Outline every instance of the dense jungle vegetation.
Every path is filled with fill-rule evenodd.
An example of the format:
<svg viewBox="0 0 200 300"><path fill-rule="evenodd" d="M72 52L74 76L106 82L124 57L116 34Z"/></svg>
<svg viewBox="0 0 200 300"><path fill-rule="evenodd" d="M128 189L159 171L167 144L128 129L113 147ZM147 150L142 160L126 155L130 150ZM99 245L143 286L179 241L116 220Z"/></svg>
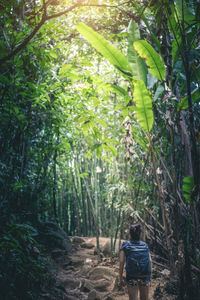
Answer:
<svg viewBox="0 0 200 300"><path fill-rule="evenodd" d="M168 260L172 277L178 279L178 299L200 299L200 108L200 0L194 0L31 0L0 0L0 130L0 283L2 299L37 299L41 286L50 283L52 279L47 274L48 265L43 255L46 251L40 229L48 222L56 223L70 236L95 236L99 247L99 236L110 237L113 247L117 237L123 239L130 223L140 221L145 228L144 237L150 244L151 249Z"/></svg>

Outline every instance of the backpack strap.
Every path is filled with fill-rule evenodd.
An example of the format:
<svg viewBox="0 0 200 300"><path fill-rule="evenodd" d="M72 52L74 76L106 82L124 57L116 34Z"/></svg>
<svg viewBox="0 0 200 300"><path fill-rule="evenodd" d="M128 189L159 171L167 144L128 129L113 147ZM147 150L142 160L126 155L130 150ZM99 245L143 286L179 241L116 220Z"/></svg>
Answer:
<svg viewBox="0 0 200 300"><path fill-rule="evenodd" d="M131 247L131 251L136 252L141 252L148 251L149 249L148 245L144 242L143 241L142 245L141 245L140 241L138 242L137 240L136 243L132 243L130 239L127 243L129 246L136 246L134 247L136 248L133 248ZM141 248L137 247L137 246L147 246L143 248Z"/></svg>

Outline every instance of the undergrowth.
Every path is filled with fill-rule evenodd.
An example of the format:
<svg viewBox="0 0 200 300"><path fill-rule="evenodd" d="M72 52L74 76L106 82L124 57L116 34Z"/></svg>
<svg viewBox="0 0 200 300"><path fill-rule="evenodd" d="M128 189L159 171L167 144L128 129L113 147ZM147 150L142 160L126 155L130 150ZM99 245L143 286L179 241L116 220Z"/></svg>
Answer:
<svg viewBox="0 0 200 300"><path fill-rule="evenodd" d="M49 274L47 270L47 262L41 254L40 247L36 240L38 234L35 228L28 224L18 224L11 222L1 227L0 232L0 281L1 299L8 300L33 300L37 299L42 286L45 286L49 284L53 278Z"/></svg>

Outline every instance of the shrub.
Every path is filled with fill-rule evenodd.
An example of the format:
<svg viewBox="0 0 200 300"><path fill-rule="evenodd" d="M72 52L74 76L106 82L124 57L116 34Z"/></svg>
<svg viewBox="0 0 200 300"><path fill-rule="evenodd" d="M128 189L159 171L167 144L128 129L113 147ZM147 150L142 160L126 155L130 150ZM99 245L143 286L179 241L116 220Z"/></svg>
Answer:
<svg viewBox="0 0 200 300"><path fill-rule="evenodd" d="M7 300L21 299L26 300L37 299L42 285L46 284L50 279L47 270L47 264L44 259L43 259L39 250L39 246L35 239L38 234L35 228L27 224L23 224L9 223L1 228L0 247L0 287L2 299Z"/></svg>

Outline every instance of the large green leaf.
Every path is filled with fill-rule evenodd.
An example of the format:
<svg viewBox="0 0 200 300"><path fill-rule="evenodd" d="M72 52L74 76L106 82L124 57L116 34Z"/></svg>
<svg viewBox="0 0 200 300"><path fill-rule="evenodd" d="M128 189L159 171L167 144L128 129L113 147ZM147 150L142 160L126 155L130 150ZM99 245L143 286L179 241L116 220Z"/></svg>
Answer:
<svg viewBox="0 0 200 300"><path fill-rule="evenodd" d="M189 25L193 24L193 23L195 20L195 10L192 14L192 7L190 7L190 10L187 6L187 4L185 0L176 0L176 5L175 7L177 14L176 14L179 20L180 25L183 20L184 20L185 23Z"/></svg>
<svg viewBox="0 0 200 300"><path fill-rule="evenodd" d="M150 132L151 128L152 128L154 119L153 115L152 106L152 100L148 91L143 81L139 80L134 84L134 90L133 94L134 100L136 104L135 110L137 118L142 129L147 132Z"/></svg>
<svg viewBox="0 0 200 300"><path fill-rule="evenodd" d="M134 47L138 53L142 58L146 59L146 63L149 68L149 72L158 79L162 81L165 79L166 72L165 69L164 63L161 58L160 56L152 47L147 41L141 40L139 41L134 42Z"/></svg>
<svg viewBox="0 0 200 300"><path fill-rule="evenodd" d="M134 79L139 80L143 80L147 85L147 69L143 59L139 56L133 47L133 43L138 40L140 40L140 34L138 26L133 20L131 20L128 27L128 45L127 58L129 62L132 69Z"/></svg>
<svg viewBox="0 0 200 300"><path fill-rule="evenodd" d="M190 203L191 203L191 193L194 187L194 178L191 176L187 176L189 177L184 177L183 182L183 194L186 200Z"/></svg>
<svg viewBox="0 0 200 300"><path fill-rule="evenodd" d="M80 22L81 23L78 23L76 27L80 34L82 34L87 41L90 42L93 47L100 53L114 66L120 71L125 78L130 77L132 77L132 70L130 65L126 58L118 49L113 46L102 36L86 25L84 23Z"/></svg>
<svg viewBox="0 0 200 300"><path fill-rule="evenodd" d="M188 98L186 95L185 98L184 96L178 104L178 111L184 110L188 108ZM196 91L192 93L192 101L193 103L199 101L200 101L200 90L198 89L196 90L194 90Z"/></svg>

